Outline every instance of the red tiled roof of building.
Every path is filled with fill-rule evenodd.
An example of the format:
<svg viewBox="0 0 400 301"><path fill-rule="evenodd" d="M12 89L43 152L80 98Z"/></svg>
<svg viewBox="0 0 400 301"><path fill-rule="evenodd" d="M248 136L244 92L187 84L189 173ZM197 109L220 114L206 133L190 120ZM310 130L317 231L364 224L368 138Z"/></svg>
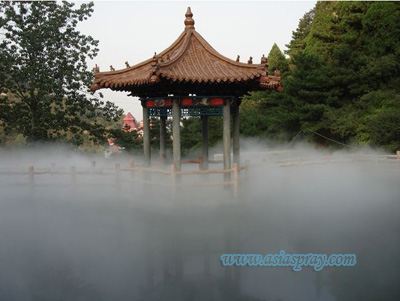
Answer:
<svg viewBox="0 0 400 301"><path fill-rule="evenodd" d="M125 131L129 131L129 132L134 130L137 129L136 119L134 117L130 112L128 112L123 120L123 124L122 129Z"/></svg>
<svg viewBox="0 0 400 301"><path fill-rule="evenodd" d="M113 90L126 91L131 91L133 96L141 96L137 89L138 88L145 85L156 85L161 82L165 81L170 84L177 83L205 84L235 83L251 83L254 87L254 81L259 89L280 89L280 74L269 75L267 69L268 66L267 61L264 57L261 64L243 63L229 59L218 53L194 28L194 21L189 7L186 15L185 26L185 30L172 45L152 58L136 65L120 70L108 72L95 72L95 79L91 89L96 90L103 88L109 88Z"/></svg>
<svg viewBox="0 0 400 301"><path fill-rule="evenodd" d="M129 112L128 112L125 117L124 120L125 121L131 120L135 120L135 119L131 113Z"/></svg>

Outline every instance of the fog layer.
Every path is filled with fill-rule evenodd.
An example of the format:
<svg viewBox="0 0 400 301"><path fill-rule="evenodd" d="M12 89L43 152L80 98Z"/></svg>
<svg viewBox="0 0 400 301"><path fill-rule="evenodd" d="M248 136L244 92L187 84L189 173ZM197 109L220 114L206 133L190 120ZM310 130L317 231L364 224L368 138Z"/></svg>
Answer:
<svg viewBox="0 0 400 301"><path fill-rule="evenodd" d="M222 181L223 175L181 175L179 188L173 189L170 175L145 173L141 171L121 171L117 182L115 174L115 163L127 168L133 160L129 156L106 160L100 156L81 155L69 150L42 148L38 150L12 152L0 151L0 300L274 300L400 300L400 221L400 162L373 152L331 153L304 147L285 152L247 144L242 153L242 166L249 159L248 169L241 171L238 197L233 196L231 189L217 186L203 186L198 184ZM357 254L357 266L338 268L326 267L319 273L308 267L297 273L289 267L222 267L220 257L224 253L275 254L282 250L288 253ZM26 173L31 165L35 167L34 184ZM140 165L140 159L135 158L136 166ZM169 171L169 165L159 167ZM76 174L70 174L74 165ZM22 173L10 175L10 171ZM218 165L209 168L222 168Z"/></svg>

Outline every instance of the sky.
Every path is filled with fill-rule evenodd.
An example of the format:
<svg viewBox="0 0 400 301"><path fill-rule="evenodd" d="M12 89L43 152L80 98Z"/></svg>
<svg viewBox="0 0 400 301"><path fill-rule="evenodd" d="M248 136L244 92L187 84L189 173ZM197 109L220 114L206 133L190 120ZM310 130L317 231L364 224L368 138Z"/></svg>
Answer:
<svg viewBox="0 0 400 301"><path fill-rule="evenodd" d="M109 71L112 64L116 70L125 68L124 62L128 61L131 66L151 58L155 52L159 53L171 45L184 30L184 22L186 9L189 5L192 11L196 29L218 52L227 57L233 59L239 54L242 62L246 62L252 55L254 62L258 62L263 54L267 55L275 42L283 52L287 48L284 46L290 42L292 33L297 28L299 20L305 13L314 7L316 1L145 1L95 1L93 16L79 25L82 33L90 35L99 41L99 52L96 58L88 63L91 69L96 63L102 71ZM114 92L108 89L102 89L105 99L113 102L125 111L123 113L131 112L137 120L142 120L142 108L137 98L129 97L127 92Z"/></svg>

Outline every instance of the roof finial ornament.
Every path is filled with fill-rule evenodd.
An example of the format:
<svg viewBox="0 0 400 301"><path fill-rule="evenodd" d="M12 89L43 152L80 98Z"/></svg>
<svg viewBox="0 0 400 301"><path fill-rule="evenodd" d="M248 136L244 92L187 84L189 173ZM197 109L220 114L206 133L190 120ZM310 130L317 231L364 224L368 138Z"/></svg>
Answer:
<svg viewBox="0 0 400 301"><path fill-rule="evenodd" d="M237 55L236 62L240 62L240 55Z"/></svg>
<svg viewBox="0 0 400 301"><path fill-rule="evenodd" d="M186 18L184 22L186 30L187 29L192 29L196 28L194 26L195 22L192 17L193 17L193 15L189 6L187 9L187 11L185 15Z"/></svg>
<svg viewBox="0 0 400 301"><path fill-rule="evenodd" d="M248 64L252 64L253 63L252 59L253 59L250 55L249 61L248 59Z"/></svg>
<svg viewBox="0 0 400 301"><path fill-rule="evenodd" d="M158 65L159 61L159 57L155 51L153 58L153 61L152 66Z"/></svg>
<svg viewBox="0 0 400 301"><path fill-rule="evenodd" d="M263 55L261 59L261 64L267 64L268 62L267 56L266 58L264 54Z"/></svg>
<svg viewBox="0 0 400 301"><path fill-rule="evenodd" d="M130 66L128 61L126 61L125 64L128 69Z"/></svg>
<svg viewBox="0 0 400 301"><path fill-rule="evenodd" d="M96 64L94 68L94 73L96 73L100 72L100 67Z"/></svg>
<svg viewBox="0 0 400 301"><path fill-rule="evenodd" d="M115 69L111 64L110 67L110 71L115 71Z"/></svg>

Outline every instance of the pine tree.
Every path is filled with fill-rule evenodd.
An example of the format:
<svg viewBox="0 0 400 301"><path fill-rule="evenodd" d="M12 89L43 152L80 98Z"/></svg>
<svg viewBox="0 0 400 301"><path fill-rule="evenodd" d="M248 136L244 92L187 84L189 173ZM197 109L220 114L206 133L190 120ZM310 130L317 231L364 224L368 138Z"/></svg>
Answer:
<svg viewBox="0 0 400 301"><path fill-rule="evenodd" d="M285 54L288 54L291 58L299 52L305 49L307 45L307 38L309 34L314 15L314 9L311 9L309 12L305 13L303 17L300 19L299 24L296 30L292 32L292 39L289 44L286 45L287 48L289 49L285 51Z"/></svg>
<svg viewBox="0 0 400 301"><path fill-rule="evenodd" d="M278 70L283 74L284 74L289 70L289 66L288 61L285 57L283 53L277 45L275 42L268 55L268 61L269 65L268 68L270 72L275 72L273 71Z"/></svg>

